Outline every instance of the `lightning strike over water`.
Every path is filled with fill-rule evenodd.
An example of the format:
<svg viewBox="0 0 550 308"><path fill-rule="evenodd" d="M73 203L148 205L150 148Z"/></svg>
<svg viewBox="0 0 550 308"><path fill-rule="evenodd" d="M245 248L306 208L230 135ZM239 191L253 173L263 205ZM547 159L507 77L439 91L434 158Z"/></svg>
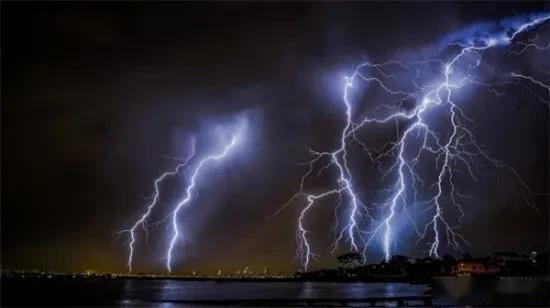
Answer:
<svg viewBox="0 0 550 308"><path fill-rule="evenodd" d="M313 158L305 163L307 170L301 178L298 190L274 215L295 202L305 199L305 206L299 213L297 231L297 253L304 270L308 270L316 255L309 240L306 219L311 210L323 199L332 198L336 199L335 234L331 251L335 252L342 241L348 242L350 250L366 255L367 249L379 242L386 262L391 259L397 239L396 216L403 214L413 226L419 242L427 242L427 255L438 258L441 246L445 241L451 248L458 249L469 242L459 232L462 221L467 215L460 201L471 197L460 192L458 178L464 173L474 182L478 181L476 170L485 164L507 171L517 183L528 205L536 209L532 199L532 192L516 170L490 155L478 140L469 124L473 122L457 99L460 93L475 86L499 97L504 95L497 86L516 86L525 88L530 95L549 105L550 101L550 85L529 75L509 71L489 76L484 66L484 55L488 52L498 52L508 47L507 56L522 56L526 51L547 52L550 48L550 42L540 43L540 27L548 27L550 14L537 14L503 20L497 24L474 27L447 37L437 57L415 62L393 60L378 64L368 62L358 65L350 76L345 78L342 101L346 119L340 132L339 146L333 151L309 151ZM353 183L352 170L348 159L352 145L358 145L367 156L370 163L378 167L383 176L395 178L384 191L383 202L363 202ZM356 87L365 87L367 91L381 91L385 99L397 100L397 104L384 104L376 107L370 115L364 116L352 90ZM397 139L376 147L370 146L358 137L361 132L385 128L396 124L398 131ZM334 171L333 187L312 193L306 191L306 183L329 170ZM420 165L431 162L433 175L420 171ZM428 215L423 227L419 227L420 215ZM449 212L458 214L458 222L450 221ZM541 95L532 86L547 91L546 95ZM525 38L529 33L537 31L535 38ZM403 83L403 77L406 85L397 85L397 80ZM488 82L489 77L498 82ZM382 167L390 160L389 167ZM370 105L375 100L368 98ZM346 205L340 214L342 204ZM497 65L495 70L504 68ZM340 222L343 216L346 222Z"/></svg>
<svg viewBox="0 0 550 308"><path fill-rule="evenodd" d="M174 177L186 172L190 174L186 183L184 196L178 201L169 215L154 224L155 225L169 220L171 225L172 233L170 237L169 246L165 254L166 258L165 266L168 272L172 272L172 256L178 239L181 235L180 227L178 223L178 215L185 207L189 207L193 198L193 194L197 187L197 182L202 171L209 165L216 161L222 160L229 154L231 149L238 143L238 133L232 135L227 144L225 144L221 151L208 154L201 158L192 169L190 167L192 160L196 158L195 143L195 139L192 139L192 144L190 154L179 164L171 171L165 172L154 181L154 193L143 215L134 223L130 229L119 231L118 234L125 233L129 233L129 253L127 263L128 270L131 274L133 266L135 250L134 246L137 240L136 233L141 226L148 239L148 226L154 225L152 224L147 225L147 220L150 219L155 207L159 202L161 191L160 185L166 179L170 177Z"/></svg>
<svg viewBox="0 0 550 308"><path fill-rule="evenodd" d="M212 154L200 160L200 161L192 172L189 183L185 191L185 196L176 206L172 214L172 221L173 233L168 250L166 256L167 260L166 263L166 267L169 272L172 272L172 252L176 244L176 242L180 234L178 223L178 214L184 206L189 206L189 201L190 203L192 197L192 193L196 185L197 179L200 174L201 169L206 166L211 162L221 160L226 157L232 147L236 144L237 140L237 136L232 136L230 143L226 145L224 149L221 153L217 154Z"/></svg>
<svg viewBox="0 0 550 308"><path fill-rule="evenodd" d="M194 157L195 153L195 139L193 138L191 142L191 149L190 153L183 163L177 165L175 169L172 171L165 172L154 181L154 190L155 190L150 203L147 207L145 213L134 223L130 229L120 231L119 233L123 232L124 233L126 232L130 234L129 251L127 266L130 274L132 270L134 251L134 245L136 241L136 229L141 226L146 234L146 240L148 236L148 230L146 224L147 219L149 218L155 206L159 201L160 194L160 190L159 186L166 178L173 177L179 174L188 164L190 160Z"/></svg>

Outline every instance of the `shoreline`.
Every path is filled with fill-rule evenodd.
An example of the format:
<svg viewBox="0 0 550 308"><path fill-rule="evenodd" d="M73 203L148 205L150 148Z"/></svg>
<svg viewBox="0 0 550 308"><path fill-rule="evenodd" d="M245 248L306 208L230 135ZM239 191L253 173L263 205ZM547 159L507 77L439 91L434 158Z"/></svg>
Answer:
<svg viewBox="0 0 550 308"><path fill-rule="evenodd" d="M442 275L426 277L399 277L391 276L357 277L341 279L314 277L200 277L178 276L142 275L124 275L102 274L89 275L81 274L57 274L41 273L9 274L1 273L1 280L166 280L189 281L210 281L219 283L232 282L313 282L340 283L397 283L420 284L431 284L440 279L448 279L452 278L459 279L470 279L478 281L501 281L506 280L529 281L550 282L550 276L509 276L487 275L473 275L469 276L457 275Z"/></svg>

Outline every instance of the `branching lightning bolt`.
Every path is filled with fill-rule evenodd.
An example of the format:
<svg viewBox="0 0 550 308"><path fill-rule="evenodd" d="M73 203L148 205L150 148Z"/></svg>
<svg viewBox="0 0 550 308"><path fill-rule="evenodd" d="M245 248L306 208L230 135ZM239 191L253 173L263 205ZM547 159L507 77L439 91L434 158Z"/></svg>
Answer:
<svg viewBox="0 0 550 308"><path fill-rule="evenodd" d="M237 136L232 136L230 143L226 145L222 152L218 154L210 155L200 160L199 162L193 171L188 185L186 188L184 197L176 206L172 214L172 222L173 234L166 255L167 260L166 263L166 267L169 272L172 272L172 253L175 246L177 240L180 235L180 232L178 224L178 214L184 206L189 206L192 197L192 193L196 186L197 179L200 174L201 169L213 161L217 161L222 159L226 157L232 147L236 144L237 140Z"/></svg>
<svg viewBox="0 0 550 308"><path fill-rule="evenodd" d="M119 231L118 234L125 233L129 233L129 241L128 245L129 251L127 262L128 271L131 273L133 269L134 256L135 252L135 244L137 240L136 234L140 226L148 238L148 227L162 223L170 219L171 225L172 233L168 248L166 252L166 261L165 265L168 272L172 272L172 255L178 239L181 233L178 223L178 215L183 208L189 206L193 196L193 192L196 190L197 182L202 170L212 162L221 160L225 158L233 147L237 144L238 140L237 134L234 134L228 142L219 153L208 154L200 159L192 169L188 167L196 155L195 150L195 139L192 139L192 145L190 153L186 158L171 171L165 172L154 180L154 193L149 204L147 206L145 211L137 221L128 229ZM165 179L179 175L184 169L188 169L190 175L185 186L185 194L176 204L170 214L159 221L151 224L147 224L156 206L159 202L161 191L160 185Z"/></svg>
<svg viewBox="0 0 550 308"><path fill-rule="evenodd" d="M460 225L453 225L446 216L447 211L453 209L459 213L459 222L466 214L459 200L469 198L458 190L455 180L459 171L464 169L474 182L478 180L475 171L483 162L510 172L522 190L528 204L533 207L530 189L516 170L491 156L481 145L467 124L473 121L455 100L456 94L467 85L479 86L498 96L503 95L494 88L499 84L518 84L518 79L549 91L546 98L537 94L524 84L530 93L548 105L550 98L550 85L522 73L512 72L507 75L515 80L491 84L477 78L473 73L482 65L483 55L487 50L507 46L520 47L509 54L517 56L532 48L537 51L550 50L550 44L538 44L539 35L525 43L518 39L524 32L530 31L549 21L550 15L540 15L525 22L516 24L511 29L488 36L468 38L465 42L453 42L446 47L454 54L449 60L430 60L412 63L405 63L394 60L379 64L363 63L357 66L352 75L345 79L342 100L346 119L340 134L339 147L332 152L318 152L310 149L312 159L304 164L309 167L300 180L299 190L275 214L298 200L305 200L305 206L299 213L297 231L297 257L301 260L304 270L308 270L315 254L309 241L306 220L307 215L320 200L334 196L337 201L336 209L340 209L340 202L346 202L346 223L342 226L336 221L337 234L333 244L334 252L341 241L347 241L352 251L365 252L375 239L380 239L386 262L391 258L395 239L394 220L398 212L403 211L413 224L420 241L430 236L427 254L438 258L441 243L446 237L448 245L458 249L462 243L469 244L458 231ZM362 203L353 185L352 173L348 161L348 150L353 143L361 146L371 162L381 165L384 160L395 159L389 168L383 171L384 176L395 174L396 179L387 191L389 195L380 206ZM387 94L389 98L398 97L398 105L381 105L372 116L366 116L356 122L354 111L355 105L350 96L351 89L358 82L372 84ZM376 127L403 122L407 127L398 136L397 140L389 142L379 148L372 149L355 134L365 127ZM313 174L317 176L330 169L336 171L335 187L315 193L307 193L305 186ZM430 180L419 173L417 163L427 159L435 164L436 176L431 182L429 196L423 200L419 200L420 190ZM396 76L388 71L394 68L407 73L414 72L411 82L412 87L397 89L390 81ZM420 85L418 81L421 71L420 66L427 63L438 64L440 74L430 82ZM408 211L422 205L420 213L432 213L424 228L419 229ZM450 132L442 132L428 117L443 109ZM407 112L402 103L414 100L415 106ZM387 111L382 116L380 110Z"/></svg>
<svg viewBox="0 0 550 308"><path fill-rule="evenodd" d="M160 194L160 190L159 186L166 178L175 176L179 174L188 164L190 160L194 157L195 153L195 139L193 138L191 142L191 150L189 154L182 163L177 165L173 171L169 171L164 173L160 176L154 181L154 193L149 204L146 208L145 213L134 223L130 229L119 231L122 232L126 232L130 234L130 241L128 244L129 249L129 253L127 263L128 270L131 274L132 270L134 251L134 245L136 241L136 234L137 228L141 226L146 234L146 240L148 236L148 232L146 224L147 219L150 217L154 208L159 201Z"/></svg>

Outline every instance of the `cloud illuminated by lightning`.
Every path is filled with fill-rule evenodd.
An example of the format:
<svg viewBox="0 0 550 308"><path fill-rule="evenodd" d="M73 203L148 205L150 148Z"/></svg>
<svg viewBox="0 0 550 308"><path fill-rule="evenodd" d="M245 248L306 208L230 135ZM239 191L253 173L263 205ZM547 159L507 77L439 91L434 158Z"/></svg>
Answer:
<svg viewBox="0 0 550 308"><path fill-rule="evenodd" d="M404 213L414 226L419 239L429 241L427 252L429 256L438 257L442 241L455 248L468 243L458 231L460 224L451 224L447 212L454 211L459 213L459 223L466 214L459 200L469 198L458 189L455 179L462 170L474 181L478 181L475 170L482 162L509 171L522 190L528 204L534 207L529 187L521 178L516 170L491 156L484 150L468 124L473 121L456 101L455 96L464 90L465 86L479 86L498 96L502 95L495 87L499 85L518 85L518 79L549 91L546 97L539 95L523 83L519 83L531 94L548 105L550 97L550 86L534 77L511 71L505 76L515 79L494 83L487 83L475 74L480 74L484 53L490 49L512 47L510 55L519 56L529 49L545 52L550 48L550 44L539 44L539 34L526 42L519 37L549 22L550 14L535 14L501 21L499 27L484 25L484 29L471 27L446 38L445 51L452 54L447 60L433 59L411 63L394 60L383 63L361 63L345 80L342 100L346 120L340 133L339 147L332 151L321 152L310 150L312 159L306 163L308 169L301 178L298 191L275 214L298 200L305 200L305 206L298 216L297 237L298 244L297 255L306 271L315 255L307 233L306 216L318 202L327 198L335 198L337 211L342 203L346 203L344 215L335 214L337 231L331 251L336 251L341 240L350 244L350 250L365 253L370 245L379 239L386 262L391 258L397 235L394 227L397 214ZM380 206L362 203L353 184L352 170L348 162L348 151L353 143L363 148L370 161L380 166L384 161L392 160L390 167L383 171L383 176L394 176L396 180L384 191L389 193ZM379 106L374 114L357 118L358 108L352 98L352 88L363 84L377 87L390 99L397 100L397 104ZM404 123L406 127L395 140L390 141L379 148L372 148L358 138L357 134L368 127L370 132L373 128L399 124ZM306 192L306 183L313 175L317 176L328 170L335 170L334 187L313 193ZM439 73L428 82L418 83L426 64L437 64ZM432 178L417 171L422 160L432 162L436 173ZM397 88L394 81L397 74L408 76L413 71L408 87ZM420 229L410 211L420 214L427 213L432 217ZM444 119L448 128L447 132L435 124L434 117L439 121ZM428 186L429 190L423 200L418 200L421 194L420 188ZM403 104L413 101L415 106L407 109ZM346 218L344 224L338 221L339 215Z"/></svg>

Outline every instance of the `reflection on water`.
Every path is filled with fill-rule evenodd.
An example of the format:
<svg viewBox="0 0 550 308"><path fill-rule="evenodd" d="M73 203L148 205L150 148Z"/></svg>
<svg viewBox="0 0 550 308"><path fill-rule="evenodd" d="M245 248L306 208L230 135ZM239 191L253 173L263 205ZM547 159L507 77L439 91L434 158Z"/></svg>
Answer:
<svg viewBox="0 0 550 308"><path fill-rule="evenodd" d="M122 296L124 300L129 300L133 302L168 302L172 301L205 299L216 300L239 299L272 299L283 298L287 299L294 298L304 299L309 298L355 298L397 296L408 296L421 295L430 289L427 285L415 285L403 283L340 283L318 282L228 282L202 281L154 280L147 281L139 280L128 280L124 283Z"/></svg>
<svg viewBox="0 0 550 308"><path fill-rule="evenodd" d="M434 280L432 286L401 283L378 283L292 282L236 282L161 280L92 279L15 279L2 277L1 306L125 306L132 307L138 305L161 307L181 306L185 300L233 300L316 299L350 299L380 297L420 296L429 290L434 296L434 305L457 305L526 306L547 306L549 302L549 286L547 280L489 279L475 279L468 277L443 277Z"/></svg>

